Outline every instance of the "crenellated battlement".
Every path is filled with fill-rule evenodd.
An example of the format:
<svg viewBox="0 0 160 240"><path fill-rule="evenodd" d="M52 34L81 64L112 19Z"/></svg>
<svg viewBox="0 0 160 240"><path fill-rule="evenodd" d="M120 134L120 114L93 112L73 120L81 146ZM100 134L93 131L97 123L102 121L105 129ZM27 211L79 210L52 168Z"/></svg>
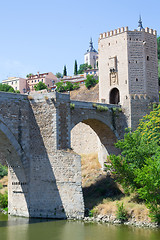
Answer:
<svg viewBox="0 0 160 240"><path fill-rule="evenodd" d="M107 38L118 35L119 34L126 32L135 32L135 31L140 32L144 32L157 36L157 31L149 28L147 26L145 29L141 29L141 31L139 31L136 29L133 31L130 31L127 25L126 27L122 27L117 29L102 33L101 33L99 38L100 40L106 38Z"/></svg>

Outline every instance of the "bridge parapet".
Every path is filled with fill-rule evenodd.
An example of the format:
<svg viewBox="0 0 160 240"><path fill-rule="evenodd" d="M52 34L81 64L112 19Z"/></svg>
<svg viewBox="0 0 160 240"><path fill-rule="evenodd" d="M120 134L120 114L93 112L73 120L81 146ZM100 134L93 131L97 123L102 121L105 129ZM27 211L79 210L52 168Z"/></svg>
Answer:
<svg viewBox="0 0 160 240"><path fill-rule="evenodd" d="M91 109L91 110L95 109L95 105L103 106L104 107L108 107L110 109L117 107L115 108L121 108L121 107L120 105L112 104L107 104L96 102L91 102L77 101L71 100L70 103L74 104L75 108L80 108Z"/></svg>

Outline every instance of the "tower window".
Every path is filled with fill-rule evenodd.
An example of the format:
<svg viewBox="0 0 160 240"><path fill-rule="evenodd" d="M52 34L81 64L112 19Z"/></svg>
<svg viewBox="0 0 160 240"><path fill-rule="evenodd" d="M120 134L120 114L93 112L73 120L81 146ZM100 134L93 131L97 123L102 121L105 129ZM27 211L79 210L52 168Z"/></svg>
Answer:
<svg viewBox="0 0 160 240"><path fill-rule="evenodd" d="M149 56L147 56L147 61L149 61Z"/></svg>
<svg viewBox="0 0 160 240"><path fill-rule="evenodd" d="M136 81L138 81L138 78L136 78Z"/></svg>
<svg viewBox="0 0 160 240"><path fill-rule="evenodd" d="M107 44L110 46L110 43Z"/></svg>

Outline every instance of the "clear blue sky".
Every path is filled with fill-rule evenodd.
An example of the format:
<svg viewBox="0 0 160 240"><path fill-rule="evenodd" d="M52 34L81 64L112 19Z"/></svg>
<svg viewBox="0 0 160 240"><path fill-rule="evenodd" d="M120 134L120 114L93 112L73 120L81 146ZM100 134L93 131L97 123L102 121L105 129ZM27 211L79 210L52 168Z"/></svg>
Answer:
<svg viewBox="0 0 160 240"><path fill-rule="evenodd" d="M132 1L126 0L117 0L113 1L103 0L80 0L82 1L70 0L66 1L62 0L8 0L0 1L0 30L1 34L0 41L0 81L9 77L14 76L25 77L27 73L46 72L63 72L63 66L66 64L69 76L73 74L74 62L76 58L79 66L84 60L84 54L88 48L90 37L93 38L94 46L97 50L99 34L106 31L113 30L119 27L128 26L130 30L137 28L139 14L141 14L143 22L143 26L156 29L159 36L160 32L160 0L154 0L150 1L146 0L136 0Z"/></svg>

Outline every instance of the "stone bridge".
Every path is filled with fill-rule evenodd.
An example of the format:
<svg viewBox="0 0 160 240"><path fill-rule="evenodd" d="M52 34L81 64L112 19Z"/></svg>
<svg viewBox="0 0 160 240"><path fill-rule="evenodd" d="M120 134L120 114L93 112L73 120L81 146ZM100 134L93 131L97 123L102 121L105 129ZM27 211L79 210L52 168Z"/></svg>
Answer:
<svg viewBox="0 0 160 240"><path fill-rule="evenodd" d="M80 156L74 153L70 148L70 133L72 128L80 122L87 124L95 131L101 142L100 150L102 154L99 155L101 165L106 158L106 154L116 153L114 142L123 136L124 128L127 127L124 114L119 110L119 106L87 103L85 102L71 101L70 96L66 94L50 93L37 93L29 96L24 95L0 92L0 145L1 157L7 162L9 171L8 190L8 198L9 202L8 207L9 214L13 215L31 217L54 218L64 218L77 216L82 217L84 214L84 206L81 182L81 161ZM102 105L100 110L98 105Z"/></svg>

